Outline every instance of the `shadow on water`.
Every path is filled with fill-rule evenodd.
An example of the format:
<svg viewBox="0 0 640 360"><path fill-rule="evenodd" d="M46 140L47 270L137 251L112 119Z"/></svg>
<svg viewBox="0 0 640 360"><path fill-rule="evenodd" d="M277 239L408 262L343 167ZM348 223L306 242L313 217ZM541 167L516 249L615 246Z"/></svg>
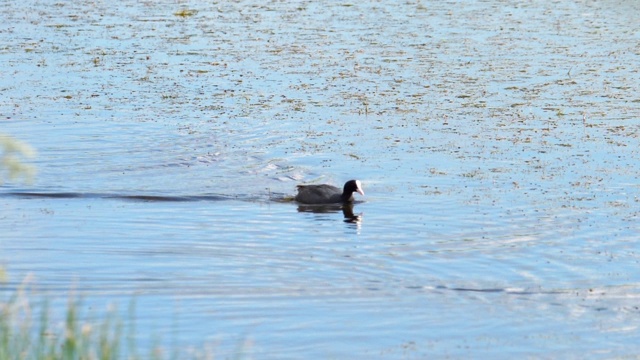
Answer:
<svg viewBox="0 0 640 360"><path fill-rule="evenodd" d="M356 215L353 210L354 206L353 202L348 204L341 204L319 205L298 205L298 212L306 212L323 214L330 213L336 213L342 211L344 218L344 222L351 223L359 223L362 219L362 213Z"/></svg>
<svg viewBox="0 0 640 360"><path fill-rule="evenodd" d="M178 202L201 201L217 201L241 199L242 200L256 200L245 196L233 196L217 194L198 195L188 196L146 195L139 195L135 194L131 195L119 194L97 193L86 193L64 192L55 193L49 192L9 192L2 195L28 199L42 198L57 199L114 199L134 201L153 202Z"/></svg>
<svg viewBox="0 0 640 360"><path fill-rule="evenodd" d="M551 295L571 293L569 291L553 290L533 290L519 289L497 288L483 288L461 287L449 287L444 285L440 285L435 287L435 289L440 290L445 290L459 292L466 292L489 293L502 293L514 295Z"/></svg>

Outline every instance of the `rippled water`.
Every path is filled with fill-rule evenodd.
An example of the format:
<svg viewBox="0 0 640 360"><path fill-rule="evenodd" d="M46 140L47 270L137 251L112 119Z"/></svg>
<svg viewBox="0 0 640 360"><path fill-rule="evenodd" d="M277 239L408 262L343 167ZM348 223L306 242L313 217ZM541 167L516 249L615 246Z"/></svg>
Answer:
<svg viewBox="0 0 640 360"><path fill-rule="evenodd" d="M0 130L37 147L37 175L32 184L5 183L0 192L0 260L12 278L2 289L11 293L28 273L39 291L63 299L73 288L85 296L91 309L136 298L138 327L187 347L209 342L221 358L243 352L256 358L384 358L549 356L565 358L639 356L640 295L638 217L639 38L635 23L640 7L630 1L532 2L471 1L467 2L232 2L85 2L10 1L0 26ZM353 207L354 216L346 219L341 209L315 213L288 200L298 183L327 182L339 185L351 178L361 178L367 195Z"/></svg>

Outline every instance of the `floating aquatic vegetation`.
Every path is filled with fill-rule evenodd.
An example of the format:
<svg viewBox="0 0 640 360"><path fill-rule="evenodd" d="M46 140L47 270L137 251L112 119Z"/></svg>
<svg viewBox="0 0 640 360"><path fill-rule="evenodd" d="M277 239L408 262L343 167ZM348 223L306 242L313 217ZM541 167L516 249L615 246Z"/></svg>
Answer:
<svg viewBox="0 0 640 360"><path fill-rule="evenodd" d="M198 12L197 10L191 9L183 9L174 13L175 16L183 17L184 18L193 16L197 14Z"/></svg>

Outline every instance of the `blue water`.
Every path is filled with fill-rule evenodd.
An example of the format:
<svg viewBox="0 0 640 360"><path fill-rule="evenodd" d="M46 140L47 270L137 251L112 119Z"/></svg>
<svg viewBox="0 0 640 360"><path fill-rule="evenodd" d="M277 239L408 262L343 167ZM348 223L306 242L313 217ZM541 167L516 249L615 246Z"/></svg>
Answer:
<svg viewBox="0 0 640 360"><path fill-rule="evenodd" d="M217 357L290 358L510 358L517 357L588 358L638 356L637 333L640 326L637 228L638 184L637 36L629 17L638 10L634 3L424 2L395 4L365 3L225 3L171 2L96 4L9 1L2 23L0 130L37 148L36 175L31 183L5 181L0 191L0 262L11 278L1 288L10 295L27 277L38 295L60 300L61 309L70 291L84 296L84 311L96 315L113 303L126 314L130 299L135 299L139 343L150 347L156 335L163 347L200 348L205 343ZM290 201L296 184L324 182L339 185L352 177L362 180L365 192L347 219L341 210L313 212ZM173 15L184 8L199 11L189 18Z"/></svg>

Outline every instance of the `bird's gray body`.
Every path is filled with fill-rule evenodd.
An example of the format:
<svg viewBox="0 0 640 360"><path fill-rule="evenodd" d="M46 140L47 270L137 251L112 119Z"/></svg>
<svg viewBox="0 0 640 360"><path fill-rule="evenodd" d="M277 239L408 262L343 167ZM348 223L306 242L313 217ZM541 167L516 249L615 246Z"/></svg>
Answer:
<svg viewBox="0 0 640 360"><path fill-rule="evenodd" d="M331 185L324 184L320 185L297 185L298 193L295 198L296 201L307 204L329 204L346 202L342 199L342 189ZM347 202L353 201L353 195L345 201Z"/></svg>

